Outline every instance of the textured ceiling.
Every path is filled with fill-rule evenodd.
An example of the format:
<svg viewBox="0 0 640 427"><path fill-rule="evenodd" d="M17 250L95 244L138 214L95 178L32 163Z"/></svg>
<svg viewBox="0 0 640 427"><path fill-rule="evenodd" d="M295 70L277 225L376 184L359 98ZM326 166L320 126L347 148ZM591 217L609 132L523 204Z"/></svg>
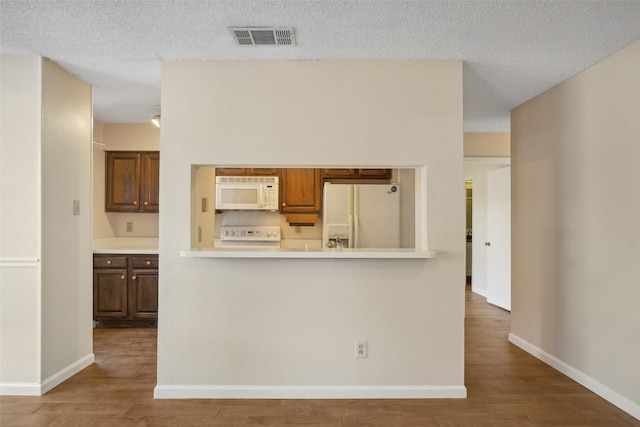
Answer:
<svg viewBox="0 0 640 427"><path fill-rule="evenodd" d="M0 53L4 55L38 55L50 58L94 87L94 114L96 119L106 122L141 122L149 120L160 101L160 65L163 60L445 60L464 60L464 118L466 131L508 131L510 110L622 48L640 39L640 1L259 1L0 1ZM236 45L228 29L235 26L254 26L295 27L297 46L242 47Z"/></svg>

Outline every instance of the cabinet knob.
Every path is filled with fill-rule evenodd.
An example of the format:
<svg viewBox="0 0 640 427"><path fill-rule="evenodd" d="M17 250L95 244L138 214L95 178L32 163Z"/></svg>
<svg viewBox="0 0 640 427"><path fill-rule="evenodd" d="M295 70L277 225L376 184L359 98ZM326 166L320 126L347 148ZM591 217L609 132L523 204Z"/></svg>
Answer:
<svg viewBox="0 0 640 427"><path fill-rule="evenodd" d="M146 265L151 265L151 261L146 261Z"/></svg>
<svg viewBox="0 0 640 427"><path fill-rule="evenodd" d="M133 201L133 205L137 206L138 205L138 201Z"/></svg>
<svg viewBox="0 0 640 427"><path fill-rule="evenodd" d="M132 278L134 280L136 280L137 276L136 278L136 275L133 275Z"/></svg>
<svg viewBox="0 0 640 427"><path fill-rule="evenodd" d="M113 263L112 262L111 260L107 260L107 262L105 262L109 265Z"/></svg>
<svg viewBox="0 0 640 427"><path fill-rule="evenodd" d="M282 204L283 207L287 205L286 204L284 201Z"/></svg>
<svg viewBox="0 0 640 427"><path fill-rule="evenodd" d="M125 279L125 276L123 275L121 275L121 279Z"/></svg>
<svg viewBox="0 0 640 427"><path fill-rule="evenodd" d="M150 202L146 201L144 203L145 206L149 205L149 203Z"/></svg>
<svg viewBox="0 0 640 427"><path fill-rule="evenodd" d="M491 242L487 241L488 242L484 242L484 245L489 247L491 246Z"/></svg>

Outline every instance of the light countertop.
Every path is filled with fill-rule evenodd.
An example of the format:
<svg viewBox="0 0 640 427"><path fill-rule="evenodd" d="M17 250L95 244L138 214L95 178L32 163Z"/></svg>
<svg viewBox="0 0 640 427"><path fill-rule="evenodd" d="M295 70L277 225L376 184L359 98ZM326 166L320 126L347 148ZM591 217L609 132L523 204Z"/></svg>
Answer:
<svg viewBox="0 0 640 427"><path fill-rule="evenodd" d="M314 241L290 241L281 248L262 248L258 249L240 248L211 248L180 250L180 255L184 257L205 258L326 258L377 259L389 258L394 259L417 259L434 258L438 253L429 250L401 249L333 249L322 248ZM115 238L94 239L93 244L93 252L109 254L158 254L158 238L128 238L119 237Z"/></svg>
<svg viewBox="0 0 640 427"><path fill-rule="evenodd" d="M158 254L158 238L132 238L117 237L113 238L93 239L93 253L122 254Z"/></svg>
<svg viewBox="0 0 640 427"><path fill-rule="evenodd" d="M258 249L240 248L205 248L201 249L180 250L180 255L184 257L203 258L304 258L312 259L314 258L353 259L420 259L433 258L438 254L434 251L426 250L425 251L412 249L359 249L293 248L262 248Z"/></svg>

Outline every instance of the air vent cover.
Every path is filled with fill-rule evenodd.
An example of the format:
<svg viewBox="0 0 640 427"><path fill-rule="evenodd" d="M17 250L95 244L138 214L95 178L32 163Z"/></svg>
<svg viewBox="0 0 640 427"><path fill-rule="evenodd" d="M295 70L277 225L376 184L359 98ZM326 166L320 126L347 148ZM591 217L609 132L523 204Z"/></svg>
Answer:
<svg viewBox="0 0 640 427"><path fill-rule="evenodd" d="M235 39L238 45L245 46L281 45L288 46L295 45L294 28L267 28L253 27L251 28L229 28Z"/></svg>

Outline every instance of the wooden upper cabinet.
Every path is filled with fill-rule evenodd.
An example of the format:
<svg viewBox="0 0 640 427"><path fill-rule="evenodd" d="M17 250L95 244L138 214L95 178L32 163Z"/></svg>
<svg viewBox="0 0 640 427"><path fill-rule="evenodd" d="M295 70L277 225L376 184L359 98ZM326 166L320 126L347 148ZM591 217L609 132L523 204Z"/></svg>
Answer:
<svg viewBox="0 0 640 427"><path fill-rule="evenodd" d="M304 168L282 168L280 174L280 212L285 213L320 213L322 202L322 178L320 169Z"/></svg>
<svg viewBox="0 0 640 427"><path fill-rule="evenodd" d="M219 176L278 176L281 169L275 168L226 168L216 168L216 175Z"/></svg>
<svg viewBox="0 0 640 427"><path fill-rule="evenodd" d="M106 153L106 170L105 211L110 212L158 212L159 208L159 152L141 152L114 151Z"/></svg>
<svg viewBox="0 0 640 427"><path fill-rule="evenodd" d="M357 175L357 169L336 168L334 169L322 169L324 178L330 177L341 178L350 178Z"/></svg>
<svg viewBox="0 0 640 427"><path fill-rule="evenodd" d="M105 210L109 212L139 212L141 166L141 152L106 152L106 201Z"/></svg>
<svg viewBox="0 0 640 427"><path fill-rule="evenodd" d="M322 169L322 175L323 179L348 179L371 180L389 181L391 178L391 169L358 169L337 168L333 169Z"/></svg>
<svg viewBox="0 0 640 427"><path fill-rule="evenodd" d="M280 171L280 169L276 168L247 168L247 171L248 175L257 176L278 176Z"/></svg>
<svg viewBox="0 0 640 427"><path fill-rule="evenodd" d="M216 176L243 176L247 175L247 168L216 168L215 170Z"/></svg>
<svg viewBox="0 0 640 427"><path fill-rule="evenodd" d="M143 154L142 161L142 173L141 177L142 183L141 187L142 197L142 203L141 210L145 212L159 212L159 179L160 157L159 152L147 152Z"/></svg>
<svg viewBox="0 0 640 427"><path fill-rule="evenodd" d="M391 180L391 169L357 169L359 176L363 178L378 179Z"/></svg>

